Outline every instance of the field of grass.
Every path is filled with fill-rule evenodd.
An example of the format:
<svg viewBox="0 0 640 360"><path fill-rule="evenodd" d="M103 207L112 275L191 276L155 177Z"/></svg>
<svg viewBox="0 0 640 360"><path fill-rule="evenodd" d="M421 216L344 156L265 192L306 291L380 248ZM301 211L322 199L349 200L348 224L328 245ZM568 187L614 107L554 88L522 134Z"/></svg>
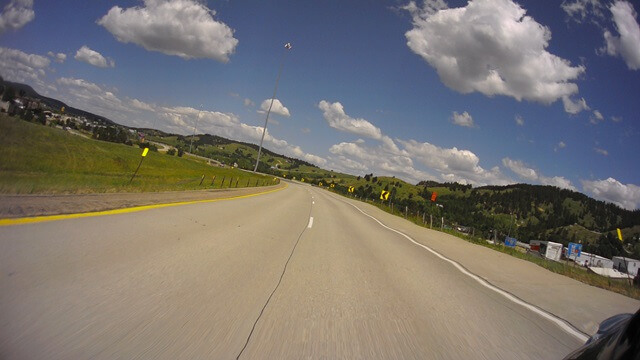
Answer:
<svg viewBox="0 0 640 360"><path fill-rule="evenodd" d="M60 129L48 127L0 114L0 144L3 151L0 160L0 193L10 194L62 193L125 192L136 192L203 189L235 186L239 187L271 185L275 182L273 177L260 175L234 169L210 166L203 161L172 156L156 152L149 152L142 164L135 179L129 184L131 178L140 162L142 150L137 147L83 138ZM204 174L204 181L199 185ZM212 185L213 176L216 182Z"/></svg>

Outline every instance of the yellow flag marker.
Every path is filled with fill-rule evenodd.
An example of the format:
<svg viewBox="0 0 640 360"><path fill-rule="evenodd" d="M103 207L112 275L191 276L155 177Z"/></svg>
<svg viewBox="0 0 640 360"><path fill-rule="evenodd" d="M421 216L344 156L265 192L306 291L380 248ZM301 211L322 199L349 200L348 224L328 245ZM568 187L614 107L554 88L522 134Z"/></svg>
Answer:
<svg viewBox="0 0 640 360"><path fill-rule="evenodd" d="M135 177L144 159L148 153L149 149L148 147L147 147L143 149L142 156L140 160L139 164L131 178L129 182L130 185L131 183Z"/></svg>
<svg viewBox="0 0 640 360"><path fill-rule="evenodd" d="M621 231L618 227L617 229L618 240L619 239L621 241L623 241L623 239Z"/></svg>

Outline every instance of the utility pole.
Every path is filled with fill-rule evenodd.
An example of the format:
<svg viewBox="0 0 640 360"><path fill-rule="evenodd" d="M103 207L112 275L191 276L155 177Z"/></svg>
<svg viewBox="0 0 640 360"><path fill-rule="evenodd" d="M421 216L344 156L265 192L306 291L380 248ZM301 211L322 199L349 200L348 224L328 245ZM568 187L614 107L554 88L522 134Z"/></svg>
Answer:
<svg viewBox="0 0 640 360"><path fill-rule="evenodd" d="M198 116L195 123L193 133L190 144L189 153L192 154L192 149L193 139L194 139L197 127L198 121L201 115L203 106L204 105L200 104L200 109L198 113Z"/></svg>
<svg viewBox="0 0 640 360"><path fill-rule="evenodd" d="M286 43L284 46L284 51L281 60L280 66L277 77L275 85L274 91L266 117L261 139L257 156L256 163L254 168L254 172L257 172L257 170L260 158L263 142L265 135L268 121L269 117L277 91L278 85L282 70L284 62L285 54L292 48L291 43Z"/></svg>

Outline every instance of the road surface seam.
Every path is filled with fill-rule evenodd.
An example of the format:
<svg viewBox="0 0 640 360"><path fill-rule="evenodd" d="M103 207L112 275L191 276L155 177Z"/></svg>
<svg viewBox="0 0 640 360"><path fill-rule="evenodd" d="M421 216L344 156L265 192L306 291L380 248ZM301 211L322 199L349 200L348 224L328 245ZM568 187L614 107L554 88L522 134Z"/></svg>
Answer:
<svg viewBox="0 0 640 360"><path fill-rule="evenodd" d="M273 296L279 287L286 272L289 263L297 247L300 240L307 229L311 228L312 219L311 215L313 207L314 206L310 206L309 214L310 222L300 233L284 266L278 282L266 301L254 323L252 328L249 334L243 347L236 357L236 360L240 358L247 346L254 332L258 322L262 316L265 310Z"/></svg>
<svg viewBox="0 0 640 360"><path fill-rule="evenodd" d="M53 215L36 216L32 217L14 218L0 219L0 226L9 226L43 222L88 217L111 215L128 213L148 210L167 207L205 203L240 199L263 195L279 191L289 187L285 182L285 186L272 190L251 194L235 196L234 197L200 200L186 201L137 206L132 207L108 210L80 213Z"/></svg>
<svg viewBox="0 0 640 360"><path fill-rule="evenodd" d="M531 311L552 322L569 334L584 342L588 340L589 336L564 319L525 301L515 295L492 284L485 279L473 273L457 262L450 259L429 247L414 240L414 239L400 231L389 227L373 216L367 213L355 205L347 202L339 198L335 197L334 198L347 204L353 207L366 216L371 218L383 227L404 237L416 245L421 247L435 255L444 261L448 262L465 275L473 279L481 285L501 295L507 299L530 310Z"/></svg>

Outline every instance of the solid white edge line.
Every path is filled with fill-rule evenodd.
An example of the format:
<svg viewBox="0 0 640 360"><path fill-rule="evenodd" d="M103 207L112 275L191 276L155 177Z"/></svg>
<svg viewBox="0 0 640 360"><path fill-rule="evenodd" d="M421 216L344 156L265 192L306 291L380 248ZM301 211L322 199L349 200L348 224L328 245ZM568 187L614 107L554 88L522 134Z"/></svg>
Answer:
<svg viewBox="0 0 640 360"><path fill-rule="evenodd" d="M314 218L312 217L309 218L308 228L312 228L313 224L313 222Z"/></svg>
<svg viewBox="0 0 640 360"><path fill-rule="evenodd" d="M355 208L363 214L371 218L383 227L404 237L416 245L421 247L443 260L451 264L462 273L475 280L481 285L501 295L511 301L524 307L546 319L554 323L563 330L583 342L586 342L589 338L562 319L524 301L505 291L489 283L485 280L467 270L458 263L448 258L427 246L416 241L409 236L384 224L373 216L367 213L355 205L345 202Z"/></svg>

